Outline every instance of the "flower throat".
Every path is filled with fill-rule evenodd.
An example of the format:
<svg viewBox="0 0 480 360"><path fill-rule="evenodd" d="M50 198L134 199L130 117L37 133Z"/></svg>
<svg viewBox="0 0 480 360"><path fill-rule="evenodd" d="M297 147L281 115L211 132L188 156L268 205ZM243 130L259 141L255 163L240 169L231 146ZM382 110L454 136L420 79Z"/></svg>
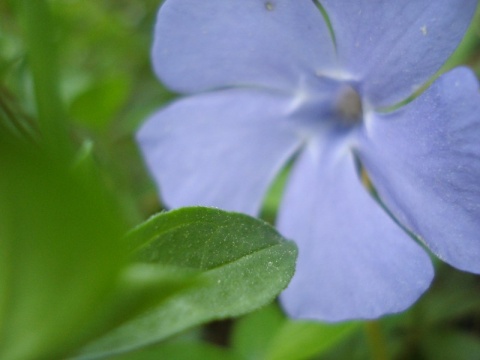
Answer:
<svg viewBox="0 0 480 360"><path fill-rule="evenodd" d="M353 125L358 123L362 121L363 114L363 110L362 103L360 96L354 88L350 86L345 86L340 92L336 103L335 110L337 115L343 124L348 125Z"/></svg>

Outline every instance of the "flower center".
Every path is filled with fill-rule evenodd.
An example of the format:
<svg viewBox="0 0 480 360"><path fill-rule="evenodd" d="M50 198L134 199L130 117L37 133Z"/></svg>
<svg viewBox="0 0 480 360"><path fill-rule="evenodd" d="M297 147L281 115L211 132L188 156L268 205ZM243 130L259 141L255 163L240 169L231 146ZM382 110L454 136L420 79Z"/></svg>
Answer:
<svg viewBox="0 0 480 360"><path fill-rule="evenodd" d="M362 120L363 111L362 102L360 96L356 90L350 86L344 86L341 90L338 96L335 108L337 114L341 121L347 125L352 125L357 123Z"/></svg>

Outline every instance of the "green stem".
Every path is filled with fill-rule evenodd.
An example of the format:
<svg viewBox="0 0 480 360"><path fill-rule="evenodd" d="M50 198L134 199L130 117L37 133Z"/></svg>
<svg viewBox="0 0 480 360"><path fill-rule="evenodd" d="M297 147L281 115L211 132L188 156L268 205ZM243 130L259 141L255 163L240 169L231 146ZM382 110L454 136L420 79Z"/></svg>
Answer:
<svg viewBox="0 0 480 360"><path fill-rule="evenodd" d="M71 157L71 146L69 140L65 113L60 95L57 50L53 23L48 3L44 0L19 0L19 6L20 14L23 24L28 53L29 64L32 72L39 127L46 147L59 157Z"/></svg>
<svg viewBox="0 0 480 360"><path fill-rule="evenodd" d="M370 348L373 360L388 360L389 358L386 344L379 322L375 321L365 322L365 330Z"/></svg>

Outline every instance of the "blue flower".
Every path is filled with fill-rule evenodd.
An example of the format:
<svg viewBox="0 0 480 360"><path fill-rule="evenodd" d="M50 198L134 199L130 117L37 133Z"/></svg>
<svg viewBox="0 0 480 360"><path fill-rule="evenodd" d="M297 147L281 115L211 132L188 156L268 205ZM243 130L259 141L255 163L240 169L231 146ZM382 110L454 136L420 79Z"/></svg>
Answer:
<svg viewBox="0 0 480 360"><path fill-rule="evenodd" d="M288 161L294 159L294 163L278 215L277 226L284 235L295 240L300 248L296 275L281 297L282 306L292 317L333 321L355 318L372 318L406 309L428 288L434 274L428 254L406 233L405 228L442 260L462 270L480 273L480 98L477 79L467 68L458 68L438 78L427 90L410 102L405 101L430 79L454 50L463 36L477 5L477 0L319 0L167 0L158 13L153 50L153 64L159 78L174 91L187 95L152 116L138 132L138 140L149 168L168 206L205 205L257 215L269 185ZM367 174L382 204L378 203L362 183L361 173Z"/></svg>

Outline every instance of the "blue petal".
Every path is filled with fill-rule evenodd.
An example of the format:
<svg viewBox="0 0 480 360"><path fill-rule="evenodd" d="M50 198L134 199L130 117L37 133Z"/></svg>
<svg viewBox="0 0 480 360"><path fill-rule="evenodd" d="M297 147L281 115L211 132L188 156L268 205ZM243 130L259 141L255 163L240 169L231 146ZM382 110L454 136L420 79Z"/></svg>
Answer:
<svg viewBox="0 0 480 360"><path fill-rule="evenodd" d="M344 144L339 146L331 143L313 144L304 151L294 169L279 215L278 226L282 234L295 240L300 248L296 272L288 288L281 296L281 302L289 315L296 318L331 321L337 321L356 318L374 318L384 314L402 311L412 304L428 287L433 276L433 270L429 258L422 248L404 233L372 198L362 186L356 172L352 153Z"/></svg>
<svg viewBox="0 0 480 360"><path fill-rule="evenodd" d="M284 120L289 103L285 97L261 91L236 89L204 94L182 99L174 103L152 116L142 127L136 135L147 164L163 196L165 203L170 207L193 205L213 206L228 210L243 212L254 215L259 211L263 197L271 181L300 145L301 140L291 128L291 123Z"/></svg>
<svg viewBox="0 0 480 360"><path fill-rule="evenodd" d="M398 220L423 240L435 254L457 268L480 274L480 97L477 80L471 71L465 68L458 68L442 76L423 94L412 103L393 113L386 115L377 114L367 121L364 137L359 146L359 154L381 198Z"/></svg>
<svg viewBox="0 0 480 360"><path fill-rule="evenodd" d="M191 93L224 86L255 85L279 89L290 90L299 80L302 74L323 71L334 66L334 48L327 26L321 14L311 0L212 0L208 1L190 0L167 0L159 11L155 32L155 38L152 55L155 71L162 81L173 90L186 93Z"/></svg>
<svg viewBox="0 0 480 360"><path fill-rule="evenodd" d="M408 97L436 72L459 44L475 11L477 0L363 0L321 0L330 17L336 37L340 60L346 70L359 80L363 80L364 92L375 107L392 105Z"/></svg>

